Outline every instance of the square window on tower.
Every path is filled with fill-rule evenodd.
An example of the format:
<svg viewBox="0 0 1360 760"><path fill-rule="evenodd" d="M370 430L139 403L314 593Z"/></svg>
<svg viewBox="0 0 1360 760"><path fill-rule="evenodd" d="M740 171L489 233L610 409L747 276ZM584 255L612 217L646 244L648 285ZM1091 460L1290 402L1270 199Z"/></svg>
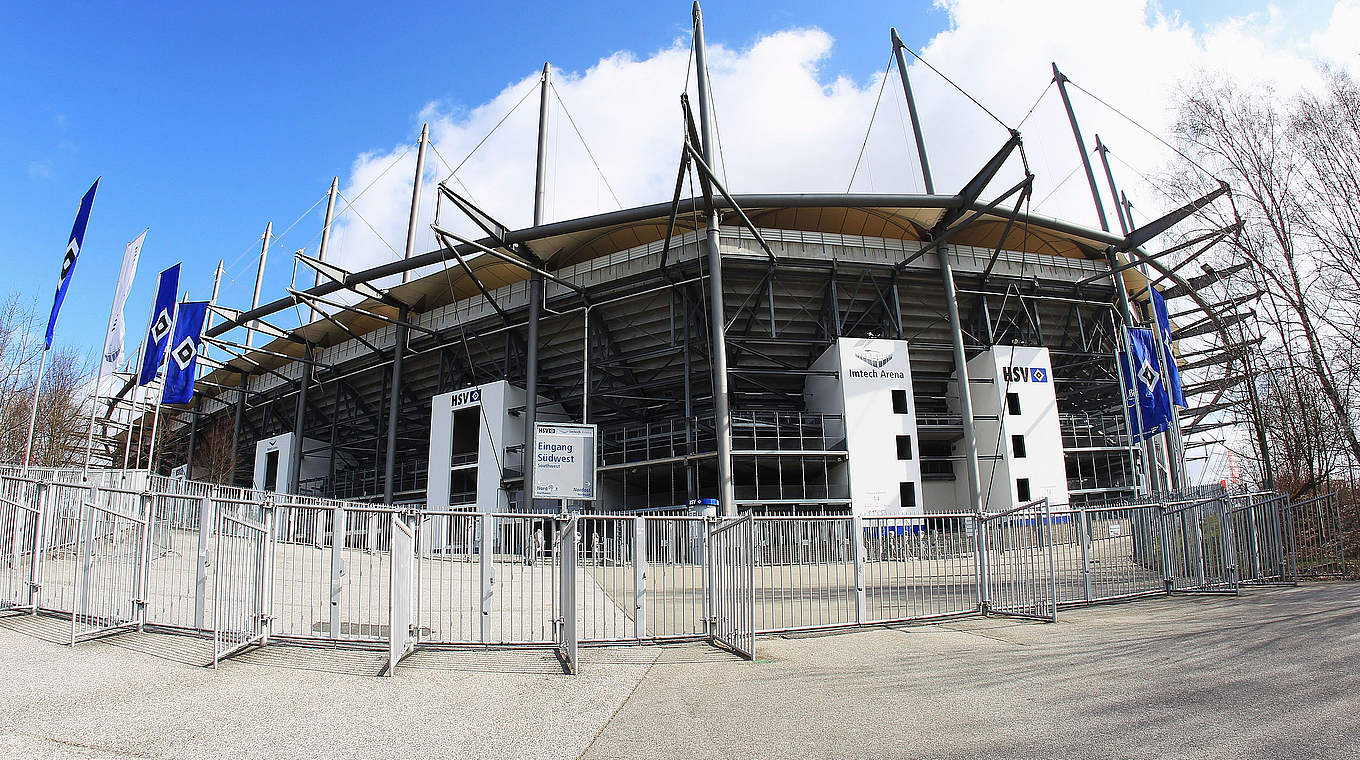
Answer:
<svg viewBox="0 0 1360 760"><path fill-rule="evenodd" d="M916 504L916 495L914 482L900 482L900 498L902 507L914 507Z"/></svg>
<svg viewBox="0 0 1360 760"><path fill-rule="evenodd" d="M897 458L900 460L911 460L913 456L912 436L908 435L896 435Z"/></svg>
<svg viewBox="0 0 1360 760"><path fill-rule="evenodd" d="M1016 480L1017 490L1017 497L1020 502L1026 502L1031 501L1031 495L1030 482L1028 478L1020 478Z"/></svg>
<svg viewBox="0 0 1360 760"><path fill-rule="evenodd" d="M1010 392L1007 395L1007 403L1008 413L1011 415L1017 415L1021 414L1020 398L1018 393Z"/></svg>
<svg viewBox="0 0 1360 760"><path fill-rule="evenodd" d="M1026 447L1024 435L1011 435L1012 444L1013 458L1026 458Z"/></svg>
<svg viewBox="0 0 1360 760"><path fill-rule="evenodd" d="M906 390L900 389L892 389L892 402L894 414L908 414L910 413Z"/></svg>

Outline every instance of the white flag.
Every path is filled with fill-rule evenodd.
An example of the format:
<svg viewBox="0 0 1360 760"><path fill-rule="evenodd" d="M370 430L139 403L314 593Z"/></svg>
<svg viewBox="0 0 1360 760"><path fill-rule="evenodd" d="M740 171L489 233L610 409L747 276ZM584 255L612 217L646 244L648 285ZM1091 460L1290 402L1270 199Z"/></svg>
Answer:
<svg viewBox="0 0 1360 760"><path fill-rule="evenodd" d="M146 232L145 231L133 241L127 244L113 300L100 372L101 377L114 370L124 357L124 344L125 332L124 307L129 295Z"/></svg>

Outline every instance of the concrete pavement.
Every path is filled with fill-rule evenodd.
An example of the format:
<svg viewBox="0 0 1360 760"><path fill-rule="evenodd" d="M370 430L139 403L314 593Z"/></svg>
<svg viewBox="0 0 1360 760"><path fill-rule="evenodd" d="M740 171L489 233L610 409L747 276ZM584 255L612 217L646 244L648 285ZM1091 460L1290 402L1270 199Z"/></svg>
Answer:
<svg viewBox="0 0 1360 760"><path fill-rule="evenodd" d="M200 666L211 656L209 642L164 634L124 634L72 648L60 644L69 624L43 617L0 615L0 757L73 758L555 757L620 758L832 757L1360 758L1360 585L1336 583L1244 591L1240 597L1181 596L1065 611L1056 625L989 617L925 626L875 627L846 633L761 638L758 663L746 663L702 644L582 650L580 677L564 677L553 655L538 651L420 651L404 662L396 678L376 678L386 656L373 651L272 647L243 654L215 671Z"/></svg>

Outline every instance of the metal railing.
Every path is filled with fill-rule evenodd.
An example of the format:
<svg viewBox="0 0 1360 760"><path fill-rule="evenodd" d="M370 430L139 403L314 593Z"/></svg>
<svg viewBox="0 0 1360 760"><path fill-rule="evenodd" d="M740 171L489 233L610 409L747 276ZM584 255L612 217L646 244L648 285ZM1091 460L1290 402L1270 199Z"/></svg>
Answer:
<svg viewBox="0 0 1360 760"><path fill-rule="evenodd" d="M1041 500L999 513L899 516L750 514L736 519L664 514L521 514L403 509L229 488L179 480L148 477L146 491L106 486L107 477L81 483L0 473L0 609L69 617L72 642L127 628L151 626L213 637L214 663L240 650L278 640L316 641L389 648L391 669L416 648L458 645L546 647L558 651L568 671L576 669L576 644L631 643L704 638L753 658L757 634L917 621L977 613L1021 615L1052 621L1061 607L1171 592L1236 592L1240 584L1292 583L1303 577L1339 575L1344 555L1336 496L1294 502L1280 494L1228 494L1219 489L1184 498L1058 509Z"/></svg>

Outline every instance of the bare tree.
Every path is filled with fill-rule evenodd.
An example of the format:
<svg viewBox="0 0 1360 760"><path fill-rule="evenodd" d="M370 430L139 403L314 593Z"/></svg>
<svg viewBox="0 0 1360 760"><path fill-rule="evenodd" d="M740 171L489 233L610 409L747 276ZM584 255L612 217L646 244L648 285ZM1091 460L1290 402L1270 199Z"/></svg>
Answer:
<svg viewBox="0 0 1360 760"><path fill-rule="evenodd" d="M1223 268L1244 260L1252 265L1241 278L1217 285L1217 297L1232 304L1238 297L1254 300L1254 327L1261 333L1256 375L1245 378L1260 391L1272 454L1287 458L1276 465L1299 477L1292 482L1310 487L1338 476L1346 462L1360 462L1357 406L1360 375L1353 360L1360 357L1360 239L1355 238L1360 210L1360 93L1349 79L1337 75L1327 92L1295 99L1278 99L1271 90L1204 78L1183 92L1176 127L1177 136L1195 163L1230 183L1234 190L1234 210L1244 223L1240 232L1205 261ZM1202 171L1185 167L1175 184L1187 198L1207 183ZM1228 224L1232 218L1221 214L1214 224Z"/></svg>

